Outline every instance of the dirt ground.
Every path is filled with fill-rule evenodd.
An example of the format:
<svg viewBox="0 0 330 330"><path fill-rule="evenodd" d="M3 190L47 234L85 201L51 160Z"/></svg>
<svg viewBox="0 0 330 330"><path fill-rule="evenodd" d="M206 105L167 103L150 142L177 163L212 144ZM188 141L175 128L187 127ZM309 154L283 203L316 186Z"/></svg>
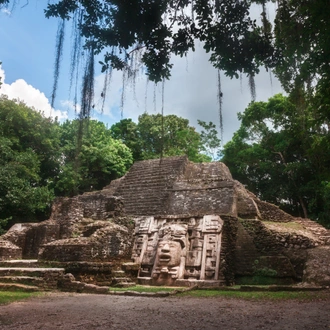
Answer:
<svg viewBox="0 0 330 330"><path fill-rule="evenodd" d="M124 330L135 329L176 330L187 329L191 330L208 329L296 329L330 329L330 297L324 300L308 301L308 302L294 300L282 301L258 300L244 300L233 298L198 298L174 296L164 298L82 294L56 293L50 293L46 295L20 302L16 302L8 305L0 306L0 330L13 329L17 330L22 329L69 329L108 329Z"/></svg>

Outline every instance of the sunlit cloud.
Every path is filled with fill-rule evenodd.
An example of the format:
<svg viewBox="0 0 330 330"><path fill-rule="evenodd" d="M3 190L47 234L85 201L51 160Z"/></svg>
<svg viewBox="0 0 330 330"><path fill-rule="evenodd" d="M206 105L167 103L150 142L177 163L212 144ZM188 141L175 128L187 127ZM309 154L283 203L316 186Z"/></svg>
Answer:
<svg viewBox="0 0 330 330"><path fill-rule="evenodd" d="M50 117L54 118L56 117L60 120L66 119L68 116L67 111L56 110L52 108L47 97L46 97L44 93L30 85L26 81L22 79L18 79L14 82L8 85L5 81L5 74L4 70L0 66L0 75L2 84L0 88L0 94L6 95L11 100L15 99L23 102L28 106L34 108L34 109L43 113L45 117Z"/></svg>
<svg viewBox="0 0 330 330"><path fill-rule="evenodd" d="M11 15L11 11L7 8L1 8L1 13L6 14L4 15L10 16Z"/></svg>

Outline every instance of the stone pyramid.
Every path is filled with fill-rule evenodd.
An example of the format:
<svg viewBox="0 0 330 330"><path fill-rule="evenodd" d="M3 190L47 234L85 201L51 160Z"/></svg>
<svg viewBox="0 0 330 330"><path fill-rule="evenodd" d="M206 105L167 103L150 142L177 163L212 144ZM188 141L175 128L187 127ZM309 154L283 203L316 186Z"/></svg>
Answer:
<svg viewBox="0 0 330 330"><path fill-rule="evenodd" d="M324 266L324 259L329 257L330 232L311 220L294 218L274 205L260 200L232 177L227 167L221 162L203 163L192 163L185 157L165 158L136 162L125 176L112 182L101 191L89 193L71 198L59 198L54 201L51 219L37 224L17 224L0 238L0 259L29 258L66 263L83 262L114 263L118 265L130 262L137 270L135 277L139 283L159 285L205 285L209 286L230 285L237 283L258 284L262 283L289 284L301 282L330 285L329 262Z"/></svg>

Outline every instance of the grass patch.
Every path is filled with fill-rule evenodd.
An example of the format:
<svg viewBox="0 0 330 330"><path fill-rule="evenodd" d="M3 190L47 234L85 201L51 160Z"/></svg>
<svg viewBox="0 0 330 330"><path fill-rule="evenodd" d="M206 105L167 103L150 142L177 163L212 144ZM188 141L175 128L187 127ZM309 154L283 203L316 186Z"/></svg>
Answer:
<svg viewBox="0 0 330 330"><path fill-rule="evenodd" d="M296 292L284 291L277 291L273 292L269 291L263 292L255 292L233 291L207 290L199 289L185 292L179 295L182 297L199 297L203 298L214 297L234 298L238 299L255 300L291 300L289 299L309 301L314 300L320 300L329 299L330 297L329 293L323 292L306 292L300 291Z"/></svg>
<svg viewBox="0 0 330 330"><path fill-rule="evenodd" d="M304 230L304 228L302 224L295 222L279 222L263 221L264 224L279 227L286 229L299 230Z"/></svg>
<svg viewBox="0 0 330 330"><path fill-rule="evenodd" d="M137 285L132 287L124 288L110 287L109 290L112 291L127 291L146 292L150 292L154 293L159 292L169 292L173 291L177 289L181 289L183 288L173 287L166 287L148 286Z"/></svg>
<svg viewBox="0 0 330 330"><path fill-rule="evenodd" d="M36 292L32 292L12 291L0 291L0 305L11 303L15 301L18 301L30 298L30 297L34 297L40 294L41 293Z"/></svg>

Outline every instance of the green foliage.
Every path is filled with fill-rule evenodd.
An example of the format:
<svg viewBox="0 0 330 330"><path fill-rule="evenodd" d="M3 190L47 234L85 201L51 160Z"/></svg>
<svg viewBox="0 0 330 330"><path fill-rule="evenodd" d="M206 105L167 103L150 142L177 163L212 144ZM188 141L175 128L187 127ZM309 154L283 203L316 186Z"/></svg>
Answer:
<svg viewBox="0 0 330 330"><path fill-rule="evenodd" d="M323 90L322 95L328 95L324 92L329 89L330 73L328 59L330 54L328 0L312 1L293 0L287 1L277 1L276 13L274 22L268 22L266 5L276 0L264 0L241 1L231 0L215 1L201 0L169 1L165 0L151 1L137 0L128 2L115 0L108 1L98 0L93 1L59 0L57 2L49 4L45 12L47 17L59 17L66 20L82 17L77 25L78 33L85 38L85 48L93 48L96 54L104 53L104 59L101 63L103 72L110 67L126 71L131 60L138 52L151 81L159 82L169 78L172 67L170 60L171 54L183 56L190 50L194 50L196 40L202 41L206 52L210 54L210 60L216 68L224 71L227 76L238 78L241 73L247 74L251 80L251 86L253 91L253 78L261 66L274 69L285 89L289 92L306 87L310 91ZM250 13L255 11L257 4L260 9L261 20L256 20ZM0 4L9 1L0 0Z"/></svg>
<svg viewBox="0 0 330 330"><path fill-rule="evenodd" d="M88 191L101 189L113 179L117 178L125 174L127 170L131 165L133 160L130 150L121 142L112 138L110 130L101 122L94 120L84 120L83 133L80 148L77 148L78 142L78 131L80 128L81 120L76 120L70 121L68 120L60 126L61 134L61 139L62 163L56 187L57 194L69 196Z"/></svg>
<svg viewBox="0 0 330 330"><path fill-rule="evenodd" d="M58 146L58 125L33 109L29 108L23 103L17 103L2 96L0 100L0 217L2 225L10 219L14 220L19 219L27 221L36 220L39 216L45 218L51 202L54 197L53 191L54 179L58 171L58 157L59 153Z"/></svg>
<svg viewBox="0 0 330 330"><path fill-rule="evenodd" d="M330 65L329 67L330 45L329 31L330 21L328 0L311 1L301 0L280 1L272 0L254 0L248 1L226 0L195 0L175 1L161 0L153 1L137 0L133 1L105 0L84 1L76 0L58 0L48 4L45 13L46 17L57 17L66 20L72 20L76 31L72 43L74 58L78 63L82 43L89 57L82 93L83 115L89 114L93 92L92 75L94 71L93 55L103 54L104 60L100 61L102 72L107 72L113 68L124 71L126 76L134 79L142 64L150 80L157 83L169 78L172 67L171 54L183 56L195 48L195 42L201 42L215 68L224 72L227 76L239 78L242 73L249 77L249 82L253 99L255 95L254 77L262 66L273 70L286 91L292 95L306 92L319 115L329 120ZM275 19L272 23L268 21L267 5L276 2ZM56 62L55 79L57 75L62 42L58 42ZM297 95L293 103L299 107L306 97ZM0 0L0 7L8 6L9 0ZM256 8L259 8L261 20L256 19ZM13 5L20 0L12 0ZM142 62L137 65L136 59Z"/></svg>
<svg viewBox="0 0 330 330"><path fill-rule="evenodd" d="M218 137L218 132L215 124L211 122L207 123L203 121L199 120L198 119L198 123L203 129L200 134L201 144L201 148L202 152L206 154L208 156L213 160L215 160L220 157L220 153L221 141Z"/></svg>
<svg viewBox="0 0 330 330"><path fill-rule="evenodd" d="M329 170L330 158L329 142L330 137L327 122L315 117L313 109L307 105L303 107L298 107L291 102L292 96L288 98L281 95L276 95L267 102L255 102L250 104L243 114L239 114L241 126L230 142L225 145L223 161L228 165L234 178L247 185L248 189L255 193L262 199L276 204L293 214L316 219L329 225L329 206L327 196L330 174Z"/></svg>
<svg viewBox="0 0 330 330"><path fill-rule="evenodd" d="M138 160L149 159L172 156L187 155L190 160L195 162L210 161L210 157L201 153L201 137L199 133L195 131L195 128L191 127L188 120L174 115L162 116L161 114L151 115L145 113L139 117L138 124L133 123L131 119L124 119L117 123L111 127L112 136L119 139L130 148L134 156L134 160Z"/></svg>
<svg viewBox="0 0 330 330"><path fill-rule="evenodd" d="M212 53L211 60L217 68L224 70L231 78L239 72L246 72L253 74L258 71L258 65L272 53L272 46L269 39L269 35L264 33L249 16L250 2L226 0L221 2L201 0L187 1L156 1L148 2L141 0L127 2L119 1L103 1L99 0L82 2L78 1L58 1L57 3L49 4L46 10L46 17L56 16L65 19L73 19L76 13L85 13L79 25L79 31L86 40L86 44L93 47L98 54L104 50L109 50L105 55L104 60L101 64L103 72L110 66L117 69L124 69L133 52L142 50L142 60L147 69L149 79L156 82L169 78L172 65L170 61L171 54L184 56L190 49L194 50L196 39L203 41L205 45L205 50Z"/></svg>
<svg viewBox="0 0 330 330"><path fill-rule="evenodd" d="M114 139L122 141L131 151L135 161L142 159L141 149L138 129L137 124L132 121L132 119L123 119L115 124L111 126L110 131L111 135Z"/></svg>
<svg viewBox="0 0 330 330"><path fill-rule="evenodd" d="M4 97L0 98L0 232L16 222L28 222L42 220L49 218L50 205L56 194L70 196L87 191L101 189L112 180L124 174L132 163L133 159L130 150L121 142L112 138L110 131L103 123L96 121L80 120L67 121L61 125L57 122L45 117L34 109L29 108L23 103L18 103ZM83 135L80 141L78 132L82 128Z"/></svg>

